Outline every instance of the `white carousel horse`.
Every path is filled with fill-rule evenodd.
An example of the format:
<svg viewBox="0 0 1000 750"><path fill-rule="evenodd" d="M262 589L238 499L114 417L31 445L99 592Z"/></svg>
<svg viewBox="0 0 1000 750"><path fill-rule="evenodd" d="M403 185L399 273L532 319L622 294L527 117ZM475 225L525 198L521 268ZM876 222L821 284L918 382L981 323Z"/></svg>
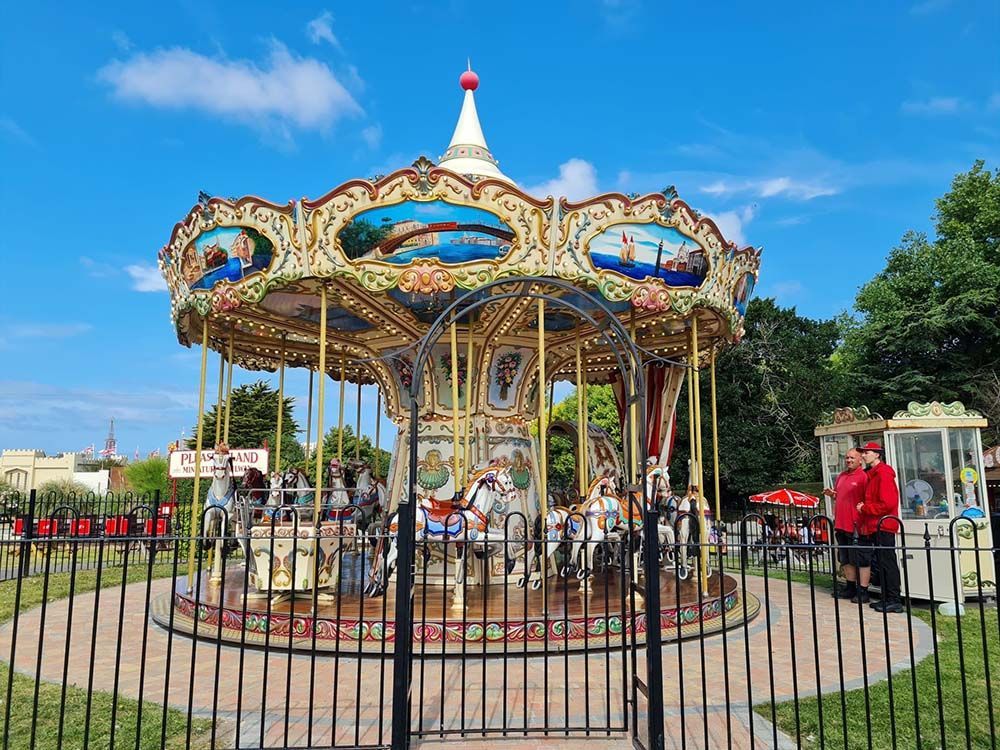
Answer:
<svg viewBox="0 0 1000 750"><path fill-rule="evenodd" d="M695 491L689 489L689 493L681 497L671 497L668 501L668 507L673 506L668 516L669 525L676 531L676 559L674 563L677 577L681 580L686 580L690 575L691 569L701 564L701 544L714 544L711 533L702 534L698 517L698 499ZM710 556L707 574L711 575Z"/></svg>
<svg viewBox="0 0 1000 750"><path fill-rule="evenodd" d="M535 559L525 565L526 574L516 581L517 588L523 588L530 579L532 590L538 590L541 585L541 577L533 574L548 570L549 560L558 548L565 543L570 543L570 553L559 572L564 578L576 564L575 553L580 552L574 543L585 521L581 513L563 505L554 505L555 498L550 494L550 506L545 519L544 542L540 541L525 545L525 557L534 549Z"/></svg>
<svg viewBox="0 0 1000 750"><path fill-rule="evenodd" d="M344 471L344 467L338 458L334 457L329 461L327 469L327 485L329 489L325 496L326 501L335 506L343 506L349 504L351 500L346 484Z"/></svg>
<svg viewBox="0 0 1000 750"><path fill-rule="evenodd" d="M366 527L381 511L385 507L386 497L386 484L381 480L377 481L373 479L371 467L360 461L356 466L356 485L353 504L360 508L362 525Z"/></svg>
<svg viewBox="0 0 1000 750"><path fill-rule="evenodd" d="M657 512L658 516L662 519L666 510L667 522L657 521L657 534L660 551L660 562L673 560L673 548L675 541L675 531L669 520L671 491L669 473L666 467L652 465L647 468L645 479L646 487L647 507Z"/></svg>
<svg viewBox="0 0 1000 750"><path fill-rule="evenodd" d="M233 461L225 444L219 444L211 456L212 480L205 499L203 518L204 549L209 549L217 539L228 535L228 524L234 520L236 485L233 475Z"/></svg>
<svg viewBox="0 0 1000 750"><path fill-rule="evenodd" d="M472 476L464 497L456 503L423 497L415 509L416 542L460 542L456 547L455 597L461 597L465 576L467 546L482 545L485 557L489 558L491 541L503 541L504 531L490 526L489 519L492 510L496 504L506 505L516 500L518 491L513 482L510 467L493 466L482 470ZM385 535L379 542L374 558L366 591L370 596L377 596L384 592L398 555L398 512L387 516L384 526ZM382 553L383 542L389 545L384 557Z"/></svg>

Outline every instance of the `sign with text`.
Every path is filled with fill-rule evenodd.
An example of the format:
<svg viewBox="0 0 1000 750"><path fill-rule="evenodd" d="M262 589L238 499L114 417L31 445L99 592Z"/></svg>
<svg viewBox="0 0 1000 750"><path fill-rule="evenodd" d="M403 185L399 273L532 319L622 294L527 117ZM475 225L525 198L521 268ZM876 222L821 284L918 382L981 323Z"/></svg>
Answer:
<svg viewBox="0 0 1000 750"><path fill-rule="evenodd" d="M249 468L255 468L267 475L269 451L264 449L231 449L229 454L233 461L233 475L241 478ZM179 450L170 452L169 469L169 476L174 479L191 478L195 477L196 451L192 450ZM213 450L207 449L202 451L201 460L201 478L211 477Z"/></svg>

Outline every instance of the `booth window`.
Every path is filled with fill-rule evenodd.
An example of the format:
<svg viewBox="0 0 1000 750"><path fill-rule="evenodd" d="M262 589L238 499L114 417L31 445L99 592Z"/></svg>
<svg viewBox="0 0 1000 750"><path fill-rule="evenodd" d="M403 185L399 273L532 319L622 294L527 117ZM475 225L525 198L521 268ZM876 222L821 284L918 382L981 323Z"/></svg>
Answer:
<svg viewBox="0 0 1000 750"><path fill-rule="evenodd" d="M937 517L946 518L950 516L950 494L945 471L946 458L942 433L935 431L891 435L895 450L896 470L903 492L900 499L901 513L904 518L923 517Z"/></svg>
<svg viewBox="0 0 1000 750"><path fill-rule="evenodd" d="M952 496L958 513L970 508L983 508L983 503L980 494L980 478L983 472L982 459L977 447L976 430L972 428L957 428L949 430L950 456L952 475Z"/></svg>

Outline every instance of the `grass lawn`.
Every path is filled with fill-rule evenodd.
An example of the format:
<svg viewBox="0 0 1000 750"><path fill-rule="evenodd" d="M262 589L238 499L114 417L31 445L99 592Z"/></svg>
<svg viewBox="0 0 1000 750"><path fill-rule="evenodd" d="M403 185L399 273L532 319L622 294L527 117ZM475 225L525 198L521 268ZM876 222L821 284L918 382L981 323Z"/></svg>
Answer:
<svg viewBox="0 0 1000 750"><path fill-rule="evenodd" d="M87 690L68 686L66 693L61 746L58 741L62 698L62 685L44 682L39 686L38 709L33 712L35 681L27 676L14 673L11 700L11 720L9 728L4 726L6 690L10 670L6 662L0 662L0 739L5 730L9 731L8 748L31 748L32 718L35 713L35 748L46 750L64 747L83 748L87 702ZM164 717L162 705L143 700L141 708L141 735L136 743L136 727L140 712L139 701L119 697L117 703L115 748L159 748ZM109 693L94 693L92 697L88 748L109 748L113 696ZM166 748L182 748L186 746L187 714L181 711L169 708L166 713ZM44 581L42 575L23 579L19 607L21 612L42 604ZM17 581L5 581L0 584L0 624L13 619ZM192 723L190 748L208 748L212 721L196 718ZM69 596L70 573L50 575L47 597L49 602ZM76 594L94 590L97 585L97 570L87 570L76 573L75 589ZM122 585L122 570L116 568L103 571L101 583L102 588ZM148 566L144 563L129 567L127 583L146 581ZM171 576L173 569L172 564L154 565L153 576L157 578Z"/></svg>
<svg viewBox="0 0 1000 750"><path fill-rule="evenodd" d="M803 748L891 748L992 747L983 646L983 623L985 628L995 729L1000 733L1000 630L996 608L987 608L982 612L971 602L961 620L964 660L960 658L957 619L936 615L937 648L940 673L940 699L934 655L928 655L912 670L901 671L891 678L892 700L890 704L890 682L884 680L869 687L867 705L864 688L845 693L847 723L838 692L799 700L799 730ZM794 739L796 735L795 702L784 702L775 706L778 727ZM931 611L922 608L913 610L913 615L931 626ZM770 721L771 703L755 706L755 712ZM792 572L792 580L808 584L808 574ZM816 581L818 587L831 588L830 576L826 575ZM893 660L908 652L905 645L899 645ZM784 572L771 569L771 577L784 578ZM822 735L819 718L821 700L823 714ZM914 671L916 684L917 702L914 707ZM871 718L871 739L870 743L867 717ZM919 736L914 714L919 713ZM965 705L969 712L968 725L965 718ZM941 736L943 712L944 744ZM963 674L965 679L965 693L962 686Z"/></svg>

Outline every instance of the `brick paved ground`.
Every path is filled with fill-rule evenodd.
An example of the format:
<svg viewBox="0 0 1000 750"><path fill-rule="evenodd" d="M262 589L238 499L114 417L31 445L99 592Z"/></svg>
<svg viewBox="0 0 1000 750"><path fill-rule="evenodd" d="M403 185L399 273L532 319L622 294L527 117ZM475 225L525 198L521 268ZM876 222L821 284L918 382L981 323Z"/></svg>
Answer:
<svg viewBox="0 0 1000 750"><path fill-rule="evenodd" d="M142 697L203 716L219 715L220 746L240 745L273 747L388 742L392 683L391 664L380 660L245 650L172 635L148 621L144 583L129 585L124 592L124 619L119 623L122 589L104 589L97 608L94 593L48 604L43 628L40 607L20 616L15 663L17 670L35 677L40 631L44 631L40 677L53 682L62 681L67 619L72 603L73 635L69 645L69 683L85 688L93 655L95 690L113 690L120 625L119 692L128 697ZM764 596L764 579L748 578L746 587L764 603L757 619L726 634L663 647L667 747L680 747L682 715L688 748L728 747L727 732L732 732L732 748L774 747L771 725L754 715L752 743L749 729L751 704L841 690L837 633L844 653L843 676L846 689L861 687L866 676L859 658L862 632L867 649L867 680L873 682L885 679L890 662L893 671L910 667L906 617L892 615L885 630L881 616L866 608L862 627L857 607L845 606L837 613L827 591L817 590L814 619L807 585L770 582L769 598ZM416 745L426 750L469 746L474 738L439 738L442 731L465 728L540 727L548 714L549 725L624 727L622 654L513 658L504 673L503 660L429 659L413 666L413 726L429 734ZM917 660L931 652L931 633L921 621L911 621ZM623 733L586 741L588 748L631 747ZM539 738L496 740L489 745L514 750L541 746ZM0 629L0 654L9 659L11 623ZM545 748L579 747L581 740L561 738L543 743ZM153 581L153 597L167 592L170 581ZM645 675L644 652L639 652L638 672ZM779 733L778 747L795 745ZM98 614L96 641L92 641L95 610Z"/></svg>

